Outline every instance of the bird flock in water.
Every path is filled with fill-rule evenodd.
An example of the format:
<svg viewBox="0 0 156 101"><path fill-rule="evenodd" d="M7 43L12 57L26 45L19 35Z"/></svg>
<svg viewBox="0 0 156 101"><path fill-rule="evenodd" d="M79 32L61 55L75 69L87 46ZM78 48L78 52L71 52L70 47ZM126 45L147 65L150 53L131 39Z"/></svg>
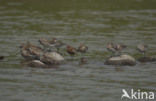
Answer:
<svg viewBox="0 0 156 101"><path fill-rule="evenodd" d="M80 53L82 54L87 52L88 50L88 46L85 46L87 45L81 43L78 48L76 48L63 42L62 41L55 38L48 39L44 38L41 38L37 41L39 42L41 46L38 46L33 44L29 42L23 43L20 46L20 50L21 56L25 57L24 58L30 66L35 67L50 67L54 65L57 65L61 63L65 60L62 53L61 52L60 50L63 46L65 50L69 55L74 56L78 53ZM122 50L128 47L126 45L120 44L108 43L106 46L107 49L111 54L109 58L114 57L121 56L122 54ZM146 52L148 47L146 46L148 45L140 44L137 46L137 50L143 55L139 60L143 62L150 61L154 61L156 60L155 58L146 56ZM87 63L87 59L85 57L81 57L80 59L80 63L82 64L86 64ZM4 59L4 56L0 56L0 60Z"/></svg>
<svg viewBox="0 0 156 101"><path fill-rule="evenodd" d="M86 53L88 49L88 47L86 45L82 44L80 44L78 48L75 48L70 45L68 45L63 42L62 41L55 38L52 38L48 40L49 39L43 38L41 38L37 41L40 43L41 47L39 46L33 45L33 44L29 42L21 44L20 48L21 50L21 55L26 59L24 60L29 60L28 64L32 65L30 66L48 67L52 66L53 65L57 65L61 63L65 60L60 50L63 46L65 48L66 52L72 56L75 56L78 52L81 53ZM81 63L87 63L87 59L83 57L80 60Z"/></svg>

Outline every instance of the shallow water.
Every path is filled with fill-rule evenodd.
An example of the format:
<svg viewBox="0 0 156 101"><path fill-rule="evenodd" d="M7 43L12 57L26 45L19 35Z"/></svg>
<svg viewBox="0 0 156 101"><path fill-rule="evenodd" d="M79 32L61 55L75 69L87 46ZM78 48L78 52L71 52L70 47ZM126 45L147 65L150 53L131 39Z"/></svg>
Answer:
<svg viewBox="0 0 156 101"><path fill-rule="evenodd" d="M110 54L106 50L106 44L109 42L123 43L129 46L125 51L134 56L140 56L136 49L136 45L140 43L144 43L149 45L149 55L156 55L155 48L156 50L156 9L156 0L118 0L114 1L110 0L103 0L99 1L95 0L52 0L54 1L48 0L13 0L0 0L0 55L7 56L4 60L0 62L0 100L5 101L57 101L121 101L121 89L140 89L144 91L156 91L156 62L148 63L137 63L137 65L132 67L126 66L110 66L104 65L104 61ZM21 65L20 63L23 59L20 55L18 46L24 42L29 41L35 44L38 44L37 40L42 37L48 38L53 37L58 38L66 43L77 47L81 43L85 43L89 48L89 52L83 55L88 58L88 64L83 65L79 65L80 54L73 58L67 55L64 56L69 60L66 64L62 65L55 69L51 69L33 68Z"/></svg>

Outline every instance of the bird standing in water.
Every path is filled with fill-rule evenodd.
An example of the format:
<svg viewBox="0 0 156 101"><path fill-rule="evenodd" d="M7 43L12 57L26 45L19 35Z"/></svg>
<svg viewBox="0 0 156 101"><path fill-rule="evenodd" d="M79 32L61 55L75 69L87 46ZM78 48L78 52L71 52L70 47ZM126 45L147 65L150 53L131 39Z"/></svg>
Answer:
<svg viewBox="0 0 156 101"><path fill-rule="evenodd" d="M79 47L78 47L77 51L83 53L87 53L85 52L89 49L88 48L86 45L82 44L81 43Z"/></svg>
<svg viewBox="0 0 156 101"><path fill-rule="evenodd" d="M112 56L115 54L116 50L114 48L114 44L112 43L108 43L106 47L108 48L106 49L112 53L111 57Z"/></svg>
<svg viewBox="0 0 156 101"><path fill-rule="evenodd" d="M137 50L143 54L145 58L145 53L146 53L148 46L143 44L140 44L137 46Z"/></svg>
<svg viewBox="0 0 156 101"><path fill-rule="evenodd" d="M58 53L59 53L61 47L65 45L67 45L61 41L56 39L57 38L51 38L53 39L49 41L51 45L52 43L53 47L55 47L56 48Z"/></svg>
<svg viewBox="0 0 156 101"><path fill-rule="evenodd" d="M70 55L75 55L77 51L76 48L73 47L69 45L67 45L66 50Z"/></svg>
<svg viewBox="0 0 156 101"><path fill-rule="evenodd" d="M52 40L48 40L44 38L41 38L39 41L41 45L43 45L45 49L48 49L48 51L52 51L52 47L53 49L56 48L57 50L58 52L61 46L62 47L64 45L66 45L61 41L60 41L55 38L50 39Z"/></svg>
<svg viewBox="0 0 156 101"><path fill-rule="evenodd" d="M43 46L45 51L51 51L52 47L54 47L54 41L50 40L50 41L44 38L40 38L39 41L39 43Z"/></svg>
<svg viewBox="0 0 156 101"><path fill-rule="evenodd" d="M50 44L48 40L44 38L40 38L39 41L39 42L42 46L46 48L50 46Z"/></svg>
<svg viewBox="0 0 156 101"><path fill-rule="evenodd" d="M118 53L119 51L119 55L121 55L121 51L127 47L126 45L120 44L116 44L115 46L114 44L114 48Z"/></svg>

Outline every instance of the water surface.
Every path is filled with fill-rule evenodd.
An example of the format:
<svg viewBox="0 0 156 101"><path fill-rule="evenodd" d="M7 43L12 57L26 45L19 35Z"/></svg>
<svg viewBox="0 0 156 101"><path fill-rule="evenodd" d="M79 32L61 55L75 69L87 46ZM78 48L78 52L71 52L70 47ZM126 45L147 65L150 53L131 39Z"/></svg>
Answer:
<svg viewBox="0 0 156 101"><path fill-rule="evenodd" d="M105 58L109 56L109 52L106 51L106 44L109 42L123 43L129 46L125 51L135 56L140 55L135 48L137 44L142 43L148 44L150 48L148 54L156 56L155 48L156 50L156 9L156 0L84 0L19 0L0 0L0 55L6 56L5 60L0 62L0 100L7 101L63 101L121 101L121 89L140 89L144 91L156 91L156 67L156 62L143 64L138 62L136 66L131 67L127 66L110 66L104 65ZM38 45L38 39L42 37L48 38L55 37L63 41L66 43L77 47L81 43L85 43L89 48L89 52L83 56L88 57L88 64L84 65L79 65L79 61L80 55L73 58L67 55L65 57L71 61L63 65L61 65L56 69L40 69L23 66L19 63L23 60L19 53L19 44L28 41Z"/></svg>

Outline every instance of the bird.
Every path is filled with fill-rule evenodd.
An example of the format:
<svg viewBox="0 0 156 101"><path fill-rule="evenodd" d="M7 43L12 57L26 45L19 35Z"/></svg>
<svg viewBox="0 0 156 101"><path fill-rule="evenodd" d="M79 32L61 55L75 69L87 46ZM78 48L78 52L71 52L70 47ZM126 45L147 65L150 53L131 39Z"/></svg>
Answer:
<svg viewBox="0 0 156 101"><path fill-rule="evenodd" d="M57 41L54 45L54 46L57 50L58 53L60 49L60 48L65 45L66 45L66 44L59 40L60 41Z"/></svg>
<svg viewBox="0 0 156 101"><path fill-rule="evenodd" d="M58 52L60 48L61 47L66 44L61 41L56 39L57 38L53 38L50 40L48 40L44 38L40 38L42 39L39 39L40 44L43 45L46 51L53 51L51 50L55 48L55 50L56 48Z"/></svg>
<svg viewBox="0 0 156 101"><path fill-rule="evenodd" d="M43 53L43 52L42 48L39 47L34 45L29 42L26 43L22 44L21 43L20 49L21 47L21 54L24 58L29 59L39 59L40 57Z"/></svg>
<svg viewBox="0 0 156 101"><path fill-rule="evenodd" d="M52 39L48 41L52 44L54 44L59 40L55 38L50 38Z"/></svg>
<svg viewBox="0 0 156 101"><path fill-rule="evenodd" d="M38 40L39 42L43 47L45 52L49 52L53 50L54 48L54 43L51 42L51 41L44 38L41 38Z"/></svg>
<svg viewBox="0 0 156 101"><path fill-rule="evenodd" d="M121 44L118 44L114 45L114 49L115 49L117 53L118 51L120 56L121 55L121 51L127 47L126 45Z"/></svg>
<svg viewBox="0 0 156 101"><path fill-rule="evenodd" d="M148 46L143 44L139 44L137 47L137 50L143 54L145 56L146 51L147 51Z"/></svg>
<svg viewBox="0 0 156 101"><path fill-rule="evenodd" d="M77 53L77 49L69 45L66 46L66 51L71 55L75 55Z"/></svg>
<svg viewBox="0 0 156 101"><path fill-rule="evenodd" d="M85 53L88 49L89 48L85 45L81 43L77 50L78 52Z"/></svg>
<svg viewBox="0 0 156 101"><path fill-rule="evenodd" d="M49 40L48 40L44 38L41 38L38 40L40 44L44 46L45 48L50 47L50 43Z"/></svg>
<svg viewBox="0 0 156 101"><path fill-rule="evenodd" d="M66 45L66 44L62 42L62 41L55 38L51 38L53 39L49 40L50 44L57 49L58 54L60 49L60 48L65 45Z"/></svg>
<svg viewBox="0 0 156 101"><path fill-rule="evenodd" d="M114 44L112 43L108 43L106 47L108 48L106 49L112 53L112 55L114 55L116 51L114 47Z"/></svg>

